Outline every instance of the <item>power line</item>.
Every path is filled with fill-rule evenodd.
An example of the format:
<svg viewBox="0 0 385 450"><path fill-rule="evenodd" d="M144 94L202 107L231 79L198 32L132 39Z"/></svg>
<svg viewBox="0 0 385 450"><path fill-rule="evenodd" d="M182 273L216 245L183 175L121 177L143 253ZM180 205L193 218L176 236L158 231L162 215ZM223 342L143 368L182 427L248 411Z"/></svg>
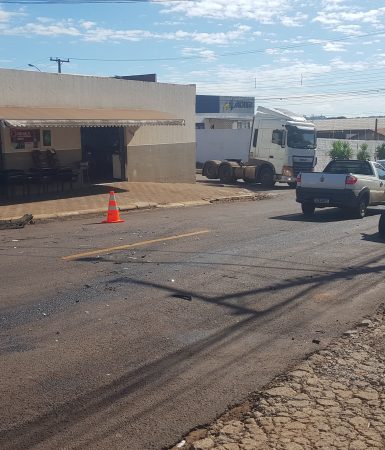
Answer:
<svg viewBox="0 0 385 450"><path fill-rule="evenodd" d="M186 2L193 2L197 0L158 0L154 2L150 0L2 0L1 3L4 4L21 4L25 5L52 4L52 5L57 4L67 5L76 4L119 4L142 3L155 3Z"/></svg>
<svg viewBox="0 0 385 450"><path fill-rule="evenodd" d="M57 62L58 66L58 73L59 73L63 72L61 70L62 63L68 63L70 62L69 59L65 59L57 58L50 57L50 61L55 62Z"/></svg>
<svg viewBox="0 0 385 450"><path fill-rule="evenodd" d="M233 52L228 52L215 55L215 57L219 57L236 56L263 53L269 50L285 50L306 47L323 45L329 43L333 43L347 41L372 36L385 35L385 29L383 31L345 37L336 39L324 40L317 40L317 42L308 42L300 44L292 44L284 46L272 47L270 46L262 49L248 50ZM72 60L81 61L111 62L145 62L168 61L189 60L204 59L208 56L196 55L191 56L177 57L151 58L129 58L131 59L123 58L116 59L104 58L90 58L68 57Z"/></svg>

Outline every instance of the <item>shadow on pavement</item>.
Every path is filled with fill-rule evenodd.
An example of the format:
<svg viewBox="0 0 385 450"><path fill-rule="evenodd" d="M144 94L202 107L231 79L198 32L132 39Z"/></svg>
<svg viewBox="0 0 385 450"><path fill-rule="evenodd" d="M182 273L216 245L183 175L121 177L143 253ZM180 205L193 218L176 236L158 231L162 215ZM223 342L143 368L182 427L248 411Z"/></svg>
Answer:
<svg viewBox="0 0 385 450"><path fill-rule="evenodd" d="M385 244L385 238L381 236L378 232L371 234L361 233L362 239L363 240L371 242L379 243L383 245Z"/></svg>
<svg viewBox="0 0 385 450"><path fill-rule="evenodd" d="M316 210L314 216L306 216L301 213L292 214L277 216L270 217L270 219L287 221L306 222L326 223L331 222L347 221L358 220L362 220L354 217L347 212L341 209L337 208L327 208L323 209ZM372 208L367 210L367 217L379 215L383 212L383 209L376 209Z"/></svg>
<svg viewBox="0 0 385 450"><path fill-rule="evenodd" d="M0 443L4 443L4 448L12 449L29 448L36 445L44 445L45 441L90 418L107 410L113 405L117 409L124 408L126 404L118 405L119 401L144 390L150 386L155 390L161 390L168 383L172 382L188 365L192 366L199 361L199 356L210 351L217 351L240 339L255 329L260 324L273 320L276 313L288 312L299 303L306 301L317 289L337 280L349 281L349 287L342 296L333 300L339 304L350 299L352 288L358 294L364 292L368 288L360 279L359 275L380 275L385 269L383 262L383 252L380 251L359 265L288 280L274 280L269 286L239 289L239 292L208 297L197 292L187 292L182 289L175 289L166 284L140 280L132 277L116 277L109 284L155 288L163 295L209 303L224 307L240 317L237 322L215 331L211 334L188 345L148 362L137 368L127 368L125 373L112 381L87 392L80 392L78 396L62 403L59 408L45 411L23 423L17 423L13 426L0 432ZM103 438L116 432L122 426L121 422L115 423L107 423L91 435L84 434L77 436L79 444L70 448L95 448ZM142 410L122 419L126 423L132 423L144 416L151 414L161 405L182 392L180 387L149 406L144 404ZM209 374L200 375L208 382L215 383L215 378L228 369L228 361L215 367ZM193 395L198 379L194 377L189 385L183 386L183 392L189 391ZM241 353L233 356L232 364L239 364L250 355ZM272 302L267 295L273 290L280 294L279 300ZM267 342L257 342L254 349L266 346ZM288 324L288 329L295 329L297 323ZM296 293L290 290L295 287L300 288ZM256 303L255 298L261 299Z"/></svg>
<svg viewBox="0 0 385 450"><path fill-rule="evenodd" d="M22 203L25 204L53 200L65 199L83 197L107 194L112 190L116 193L120 193L129 191L129 189L123 189L116 186L97 184L99 185L86 185L66 191L55 191L45 192L40 194L34 193L30 195L11 195L7 198L4 194L0 196L0 206L15 205Z"/></svg>

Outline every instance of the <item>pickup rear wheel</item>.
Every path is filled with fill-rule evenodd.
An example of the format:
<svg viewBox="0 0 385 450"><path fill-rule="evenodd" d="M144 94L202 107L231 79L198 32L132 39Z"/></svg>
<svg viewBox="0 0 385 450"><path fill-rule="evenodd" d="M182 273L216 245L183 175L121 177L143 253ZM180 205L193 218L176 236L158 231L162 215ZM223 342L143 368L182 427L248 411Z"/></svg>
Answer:
<svg viewBox="0 0 385 450"><path fill-rule="evenodd" d="M313 204L309 203L302 203L301 205L303 214L307 216L311 216L314 215L315 210L315 206Z"/></svg>
<svg viewBox="0 0 385 450"><path fill-rule="evenodd" d="M380 217L379 223L378 226L378 230L381 237L385 238L385 213L382 213Z"/></svg>
<svg viewBox="0 0 385 450"><path fill-rule="evenodd" d="M357 206L353 211L354 211L354 216L357 218L361 219L365 217L367 210L368 203L368 199L367 196L362 196L359 200L359 202Z"/></svg>

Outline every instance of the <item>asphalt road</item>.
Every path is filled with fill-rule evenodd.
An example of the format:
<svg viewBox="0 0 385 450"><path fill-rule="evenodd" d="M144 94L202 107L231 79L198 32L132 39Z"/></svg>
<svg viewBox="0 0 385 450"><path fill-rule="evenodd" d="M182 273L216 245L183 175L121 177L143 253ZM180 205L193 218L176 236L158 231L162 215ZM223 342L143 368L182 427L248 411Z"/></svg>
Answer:
<svg viewBox="0 0 385 450"><path fill-rule="evenodd" d="M198 207L141 211L124 214L125 224L106 225L97 217L31 225L22 230L0 231L0 368L0 449L160 449L171 445L190 429L210 421L230 404L237 403L306 356L321 347L373 311L382 300L385 243L376 235L380 208L369 210L369 216L362 220L349 219L341 211L333 209L318 211L314 219L304 220L291 189L277 189L273 198L256 202L229 203Z"/></svg>

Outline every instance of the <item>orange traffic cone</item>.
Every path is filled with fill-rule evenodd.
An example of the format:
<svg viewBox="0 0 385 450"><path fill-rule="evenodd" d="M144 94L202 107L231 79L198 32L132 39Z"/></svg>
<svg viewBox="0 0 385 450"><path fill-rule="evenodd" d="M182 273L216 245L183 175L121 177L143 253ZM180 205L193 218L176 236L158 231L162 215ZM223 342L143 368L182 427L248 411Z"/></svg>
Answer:
<svg viewBox="0 0 385 450"><path fill-rule="evenodd" d="M117 223L124 222L124 220L120 219L120 215L116 200L114 191L111 191L109 195L110 195L109 199L108 208L107 219L101 222L104 223Z"/></svg>

